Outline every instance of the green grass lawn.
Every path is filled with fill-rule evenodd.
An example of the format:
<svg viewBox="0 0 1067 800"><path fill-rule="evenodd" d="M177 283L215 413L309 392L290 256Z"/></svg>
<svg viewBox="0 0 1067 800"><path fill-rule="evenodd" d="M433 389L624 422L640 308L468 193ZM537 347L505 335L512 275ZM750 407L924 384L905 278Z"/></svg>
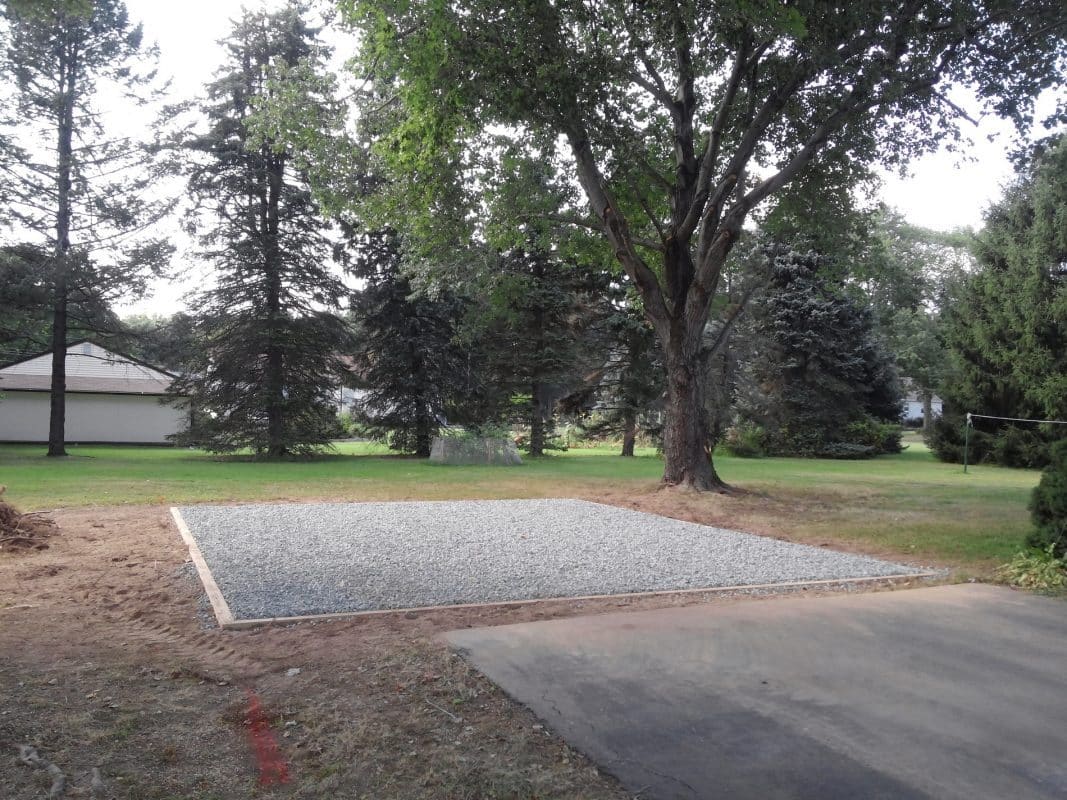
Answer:
<svg viewBox="0 0 1067 800"><path fill-rule="evenodd" d="M586 496L620 502L635 497L641 507L801 540L850 544L870 552L896 553L985 572L1018 551L1030 526L1026 504L1039 472L978 466L965 475L960 466L938 463L920 442L912 440L904 453L861 462L778 458L746 459L718 456L715 464L726 481L749 491L741 497L697 496L655 492L663 464L651 450L639 451L638 458L621 459L614 448L577 449L510 468L440 466L422 460L388 455L381 446L365 443L340 443L334 454L307 461L264 462L220 457L186 449L91 446L71 447L69 459L46 459L43 446L0 445L0 484L7 485L6 499L26 511L85 505L160 504L262 500L361 500Z"/></svg>

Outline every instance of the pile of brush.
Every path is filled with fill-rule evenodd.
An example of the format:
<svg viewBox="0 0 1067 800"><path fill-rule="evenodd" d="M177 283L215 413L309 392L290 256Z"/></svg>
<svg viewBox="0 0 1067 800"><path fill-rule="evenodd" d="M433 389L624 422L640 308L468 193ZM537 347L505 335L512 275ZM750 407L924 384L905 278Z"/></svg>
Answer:
<svg viewBox="0 0 1067 800"><path fill-rule="evenodd" d="M34 512L22 513L1 498L6 487L0 486L0 550L23 549L45 549L49 546L44 540L55 533L58 525L48 516L49 512Z"/></svg>

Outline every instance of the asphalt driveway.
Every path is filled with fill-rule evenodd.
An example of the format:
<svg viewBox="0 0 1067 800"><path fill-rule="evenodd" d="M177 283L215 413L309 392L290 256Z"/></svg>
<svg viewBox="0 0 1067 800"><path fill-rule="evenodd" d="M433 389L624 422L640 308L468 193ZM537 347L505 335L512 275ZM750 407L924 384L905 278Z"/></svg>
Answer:
<svg viewBox="0 0 1067 800"><path fill-rule="evenodd" d="M780 598L606 615L451 632L445 638L485 674L641 798L799 799L950 798L987 799L1067 798L1067 602L978 584L815 598Z"/></svg>

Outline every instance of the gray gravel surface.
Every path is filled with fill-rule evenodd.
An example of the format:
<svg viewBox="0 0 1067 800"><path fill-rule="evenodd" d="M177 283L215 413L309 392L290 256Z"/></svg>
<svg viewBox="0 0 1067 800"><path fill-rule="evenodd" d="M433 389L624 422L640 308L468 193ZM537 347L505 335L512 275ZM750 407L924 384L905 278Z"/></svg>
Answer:
<svg viewBox="0 0 1067 800"><path fill-rule="evenodd" d="M922 570L871 558L757 536L584 501L568 500L524 500L192 506L179 509L237 620L327 613L528 599L913 574Z"/></svg>

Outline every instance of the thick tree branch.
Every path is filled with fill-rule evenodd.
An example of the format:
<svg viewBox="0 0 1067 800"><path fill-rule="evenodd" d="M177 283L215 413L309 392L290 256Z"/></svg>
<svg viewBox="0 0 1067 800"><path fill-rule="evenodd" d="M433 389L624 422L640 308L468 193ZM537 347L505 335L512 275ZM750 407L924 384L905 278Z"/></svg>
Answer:
<svg viewBox="0 0 1067 800"><path fill-rule="evenodd" d="M693 234L700 219L709 195L713 171L718 160L722 140L742 78L747 70L754 69L758 58L766 48L766 43L753 54L752 60L746 55L748 47L747 41L738 51L726 86L712 123L700 161L700 169L696 183L696 193L686 216L676 232L677 239L687 242Z"/></svg>
<svg viewBox="0 0 1067 800"><path fill-rule="evenodd" d="M524 219L536 218L584 228L599 233L604 232L603 224L593 220L586 220L566 214L546 213L547 214L529 215L523 216ZM661 243L637 237L631 237L635 245L662 252L664 248ZM649 213L654 225L659 227L646 205L646 213Z"/></svg>
<svg viewBox="0 0 1067 800"><path fill-rule="evenodd" d="M699 265L707 263L709 253L713 244L721 241L722 237L718 222L722 205L737 185L766 130L776 116L787 104L789 100L810 77L814 66L807 63L795 65L792 79L778 87L766 100L752 118L724 170L724 176L719 182L704 208L700 226L696 259L699 273Z"/></svg>
<svg viewBox="0 0 1067 800"><path fill-rule="evenodd" d="M632 71L628 74L631 80L646 91L667 108L670 109L673 102L672 96L663 84L661 79L656 75L658 83L648 80L636 72Z"/></svg>
<svg viewBox="0 0 1067 800"><path fill-rule="evenodd" d="M574 125L566 133L576 164L578 177L594 213L602 220L603 230L619 261L641 293L646 312L659 333L666 335L669 315L658 279L637 252L625 219L617 210L593 157L589 141L579 126Z"/></svg>
<svg viewBox="0 0 1067 800"><path fill-rule="evenodd" d="M638 57L648 76L647 79L631 71L631 77L634 82L646 90L669 110L672 105L672 97L662 77L652 61L644 44L634 28L632 19L624 12L623 17L624 25Z"/></svg>
<svg viewBox="0 0 1067 800"><path fill-rule="evenodd" d="M706 349L705 356L709 358L714 356L724 347L737 320L745 309L754 293L760 284L754 280L744 291L737 303L733 305L710 347Z"/></svg>

